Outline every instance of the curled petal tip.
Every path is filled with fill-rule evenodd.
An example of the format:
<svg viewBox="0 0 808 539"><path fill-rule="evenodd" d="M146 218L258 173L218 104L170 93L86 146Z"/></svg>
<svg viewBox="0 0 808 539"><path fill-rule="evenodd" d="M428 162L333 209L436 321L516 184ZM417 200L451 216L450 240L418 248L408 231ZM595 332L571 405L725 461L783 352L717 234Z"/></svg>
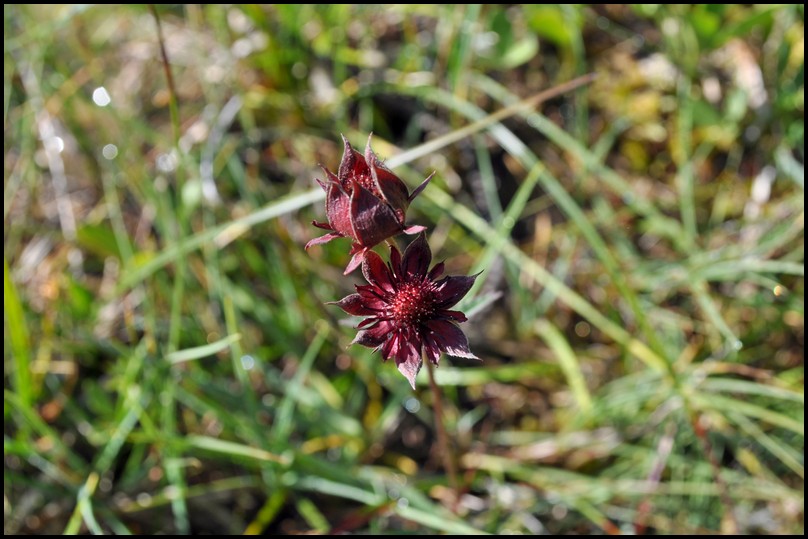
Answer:
<svg viewBox="0 0 808 539"><path fill-rule="evenodd" d="M410 235L416 234L422 232L426 230L426 226L416 225L413 225L406 227L402 230L405 234Z"/></svg>
<svg viewBox="0 0 808 539"><path fill-rule="evenodd" d="M311 246L323 244L329 242L334 239L341 237L341 234L335 233L330 233L323 236L318 237L311 240L305 245L304 249L308 250Z"/></svg>

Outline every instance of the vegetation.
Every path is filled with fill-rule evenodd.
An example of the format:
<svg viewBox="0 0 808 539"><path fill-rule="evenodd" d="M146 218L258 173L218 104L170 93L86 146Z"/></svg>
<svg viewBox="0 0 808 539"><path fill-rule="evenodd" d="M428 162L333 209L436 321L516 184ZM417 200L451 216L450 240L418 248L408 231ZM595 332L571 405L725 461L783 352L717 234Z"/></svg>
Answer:
<svg viewBox="0 0 808 539"><path fill-rule="evenodd" d="M804 533L804 5L636 5L332 5L4 6L4 532L14 533ZM346 138L360 149L372 131L374 151L413 189L434 170L435 178L408 209L407 222L429 226L431 252L451 276L483 272L462 302L470 348L482 361L443 357L435 374L462 495L456 500L436 438L433 397L423 372L414 391L393 365L352 341L355 321L327 302L352 294L361 277L344 274L348 239L302 249L323 232L309 223L325 220L318 163L335 170ZM591 72L581 86L525 107L523 101Z"/></svg>

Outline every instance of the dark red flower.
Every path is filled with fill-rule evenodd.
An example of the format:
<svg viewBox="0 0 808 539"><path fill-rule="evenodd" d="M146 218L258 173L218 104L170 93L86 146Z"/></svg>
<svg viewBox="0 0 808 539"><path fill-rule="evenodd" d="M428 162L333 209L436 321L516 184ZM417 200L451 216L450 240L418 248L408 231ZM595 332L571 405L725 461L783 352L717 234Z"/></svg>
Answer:
<svg viewBox="0 0 808 539"><path fill-rule="evenodd" d="M415 389L415 378L421 367L423 355L437 365L442 352L453 356L478 359L469 349L468 341L456 323L466 321L466 316L460 311L450 310L470 289L477 276L448 276L436 280L444 271L443 261L428 271L433 256L422 232L405 250L403 257L395 247L391 247L390 263L386 265L379 255L372 251L367 252L362 263L362 272L369 285L356 285L357 292L335 303L349 314L368 317L358 325L359 332L353 342L380 351L385 361L394 357L398 368Z"/></svg>
<svg viewBox="0 0 808 539"><path fill-rule="evenodd" d="M346 275L359 266L369 249L388 238L403 232L412 234L425 230L422 226L404 226L405 214L410 203L426 186L434 174L430 176L410 194L404 182L383 165L371 149L369 136L364 156L352 148L343 135L344 151L337 175L321 165L327 181L317 180L326 193L326 204L327 223L313 221L313 225L331 231L325 235L308 242L305 247L325 243L339 237L347 237L353 240L351 251L352 258L345 271Z"/></svg>

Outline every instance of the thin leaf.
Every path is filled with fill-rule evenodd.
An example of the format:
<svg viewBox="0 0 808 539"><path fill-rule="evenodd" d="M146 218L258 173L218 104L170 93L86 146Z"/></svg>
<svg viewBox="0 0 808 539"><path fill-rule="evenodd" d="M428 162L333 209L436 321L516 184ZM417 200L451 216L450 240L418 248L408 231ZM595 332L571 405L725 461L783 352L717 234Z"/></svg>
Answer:
<svg viewBox="0 0 808 539"><path fill-rule="evenodd" d="M273 462L288 465L290 461L288 457L277 455L265 450L207 436L195 435L184 437L183 442L187 447L224 455L246 458L252 460L266 462Z"/></svg>
<svg viewBox="0 0 808 539"><path fill-rule="evenodd" d="M586 414L590 413L592 409L592 399L585 382L584 376L577 356L562 332L548 320L538 320L535 325L536 332L540 335L555 353L556 358L566 378L581 411Z"/></svg>
<svg viewBox="0 0 808 539"><path fill-rule="evenodd" d="M29 334L26 323L23 309L15 286L11 278L8 262L4 255L4 299L5 319L8 329L13 365L12 379L14 389L19 397L20 406L26 408L31 407L34 397L34 390L31 375L31 354Z"/></svg>
<svg viewBox="0 0 808 539"><path fill-rule="evenodd" d="M166 359L169 363L174 364L198 359L214 355L230 347L233 343L237 342L241 339L241 335L237 333L227 336L215 342L200 346L176 351L166 355Z"/></svg>

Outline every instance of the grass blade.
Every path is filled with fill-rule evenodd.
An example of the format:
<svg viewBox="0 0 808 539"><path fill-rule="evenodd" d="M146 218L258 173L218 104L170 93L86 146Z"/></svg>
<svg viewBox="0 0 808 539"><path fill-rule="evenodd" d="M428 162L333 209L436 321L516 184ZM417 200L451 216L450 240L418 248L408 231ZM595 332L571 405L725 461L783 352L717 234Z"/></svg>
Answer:
<svg viewBox="0 0 808 539"><path fill-rule="evenodd" d="M4 256L4 302L5 318L8 329L13 360L13 369L12 378L15 391L19 397L20 408L31 408L34 398L34 391L31 374L31 355L29 334L26 323L23 309L15 286L12 280L7 259Z"/></svg>
<svg viewBox="0 0 808 539"><path fill-rule="evenodd" d="M241 336L238 332L227 336L212 343L196 347L184 349L169 353L165 356L167 361L172 364L176 364L184 362L198 359L214 355L226 349L241 339Z"/></svg>
<svg viewBox="0 0 808 539"><path fill-rule="evenodd" d="M182 444L191 449L195 449L234 457L238 457L261 462L271 462L288 465L290 460L286 457L277 455L265 450L207 436L195 435L183 437Z"/></svg>
<svg viewBox="0 0 808 539"><path fill-rule="evenodd" d="M540 335L554 352L557 360L566 378L581 411L587 415L592 411L592 400L584 378L578 358L569 343L559 329L549 321L543 319L537 321L535 325L536 332Z"/></svg>

